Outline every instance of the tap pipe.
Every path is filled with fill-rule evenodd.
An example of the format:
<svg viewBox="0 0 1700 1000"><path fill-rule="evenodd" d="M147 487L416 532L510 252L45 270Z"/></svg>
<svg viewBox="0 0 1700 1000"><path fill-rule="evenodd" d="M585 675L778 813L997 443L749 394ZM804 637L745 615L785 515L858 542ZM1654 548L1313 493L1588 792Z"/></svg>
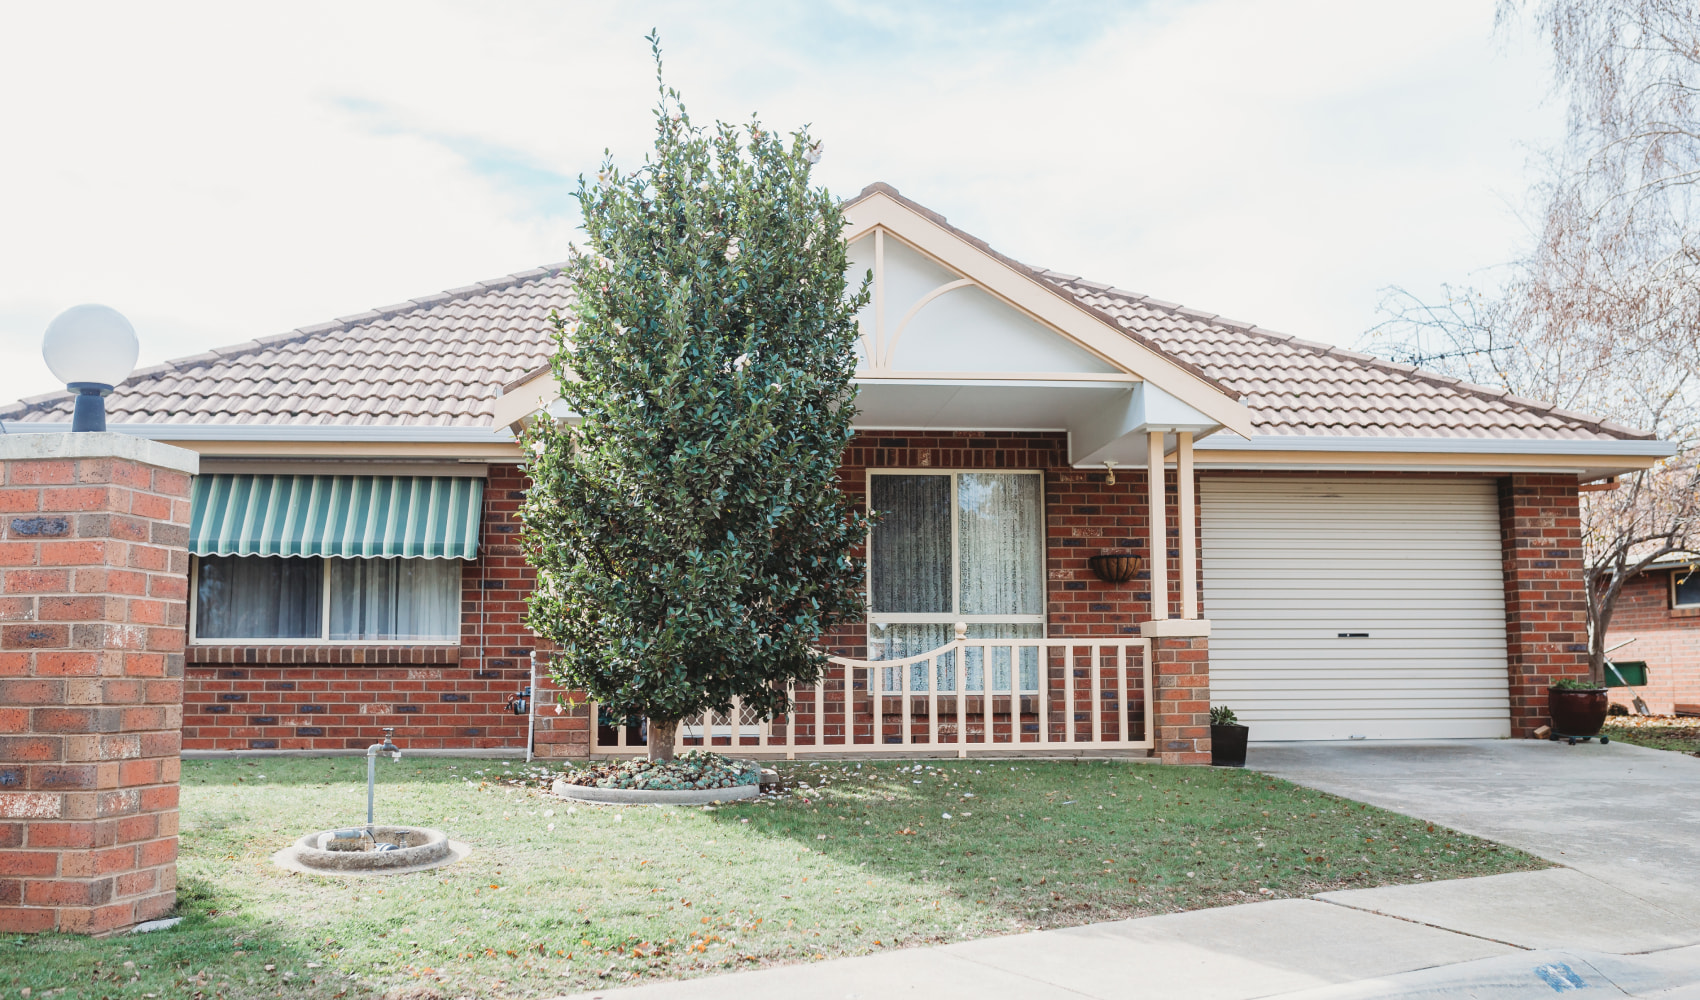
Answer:
<svg viewBox="0 0 1700 1000"><path fill-rule="evenodd" d="M369 832L374 832L374 810L375 764L378 752L393 753L393 760L399 760L402 752L393 742L394 727L388 727L383 729L384 735L383 742L370 745L367 750L368 766L368 794L367 827Z"/></svg>
<svg viewBox="0 0 1700 1000"><path fill-rule="evenodd" d="M535 706L537 687L537 667L538 657L537 652L534 648L530 654L530 678L527 690L528 695L527 702L528 726L525 753L525 762L530 763L533 758L533 754L535 723Z"/></svg>

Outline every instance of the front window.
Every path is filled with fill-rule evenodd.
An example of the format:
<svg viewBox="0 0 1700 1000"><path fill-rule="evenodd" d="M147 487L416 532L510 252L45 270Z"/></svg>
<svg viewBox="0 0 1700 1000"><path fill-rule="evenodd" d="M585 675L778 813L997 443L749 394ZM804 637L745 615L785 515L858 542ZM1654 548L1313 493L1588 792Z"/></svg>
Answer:
<svg viewBox="0 0 1700 1000"><path fill-rule="evenodd" d="M1685 568L1672 571L1672 607L1700 607L1700 571L1692 568Z"/></svg>
<svg viewBox="0 0 1700 1000"><path fill-rule="evenodd" d="M869 538L869 657L888 660L922 653L952 642L955 622L966 622L968 638L1043 639L1046 601L1043 475L1035 472L869 472L869 506L881 515Z"/></svg>
<svg viewBox="0 0 1700 1000"><path fill-rule="evenodd" d="M458 641L461 559L204 556L197 559L192 629L194 640L289 642L402 642L441 643Z"/></svg>

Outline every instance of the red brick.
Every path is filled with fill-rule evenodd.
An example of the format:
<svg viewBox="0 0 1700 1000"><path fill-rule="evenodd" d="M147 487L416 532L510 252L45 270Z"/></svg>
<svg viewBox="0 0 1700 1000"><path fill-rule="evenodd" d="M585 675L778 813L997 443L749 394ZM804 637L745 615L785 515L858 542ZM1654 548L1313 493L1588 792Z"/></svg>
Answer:
<svg viewBox="0 0 1700 1000"><path fill-rule="evenodd" d="M8 463L6 467L6 482L10 485L32 485L63 484L75 482L75 470L73 461L64 459L50 459L46 460L19 460Z"/></svg>
<svg viewBox="0 0 1700 1000"><path fill-rule="evenodd" d="M55 929L57 920L57 910L32 907L0 906L0 932L9 933L44 933Z"/></svg>
<svg viewBox="0 0 1700 1000"><path fill-rule="evenodd" d="M109 511L117 509L111 502L115 491L105 486L81 486L83 487L49 488L42 491L41 508L46 511L58 512Z"/></svg>
<svg viewBox="0 0 1700 1000"><path fill-rule="evenodd" d="M4 592L10 594L35 593L62 593L69 590L70 575L67 570L23 569L11 569L4 572Z"/></svg>
<svg viewBox="0 0 1700 1000"><path fill-rule="evenodd" d="M114 883L109 879L63 880L27 882L25 886L24 901L27 905L40 906L85 907L106 904L111 898Z"/></svg>
<svg viewBox="0 0 1700 1000"><path fill-rule="evenodd" d="M100 661L99 654L85 651L72 652L56 651L43 651L36 654L36 673L41 676L94 676L98 674Z"/></svg>
<svg viewBox="0 0 1700 1000"><path fill-rule="evenodd" d="M59 856L57 852L43 851L0 851L0 876L15 877L34 877L53 876L57 874Z"/></svg>

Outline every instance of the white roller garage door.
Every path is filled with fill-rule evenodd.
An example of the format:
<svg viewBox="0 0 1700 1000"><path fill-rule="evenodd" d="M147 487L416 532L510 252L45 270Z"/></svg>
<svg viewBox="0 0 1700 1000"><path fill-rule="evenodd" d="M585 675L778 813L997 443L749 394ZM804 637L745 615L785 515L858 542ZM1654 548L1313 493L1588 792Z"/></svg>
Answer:
<svg viewBox="0 0 1700 1000"><path fill-rule="evenodd" d="M1509 736L1504 601L1497 494L1492 481L1235 478L1201 479L1204 612L1214 625L1210 642L1212 703L1232 706L1257 740Z"/></svg>

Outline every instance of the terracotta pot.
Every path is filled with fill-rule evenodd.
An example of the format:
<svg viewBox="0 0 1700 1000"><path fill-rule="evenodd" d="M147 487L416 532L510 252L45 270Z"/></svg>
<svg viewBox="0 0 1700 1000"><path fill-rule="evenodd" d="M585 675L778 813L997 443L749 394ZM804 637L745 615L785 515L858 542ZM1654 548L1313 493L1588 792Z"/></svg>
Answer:
<svg viewBox="0 0 1700 1000"><path fill-rule="evenodd" d="M1562 689L1554 687L1548 690L1548 710L1555 736L1593 737L1599 734L1607 716L1609 700L1605 689Z"/></svg>
<svg viewBox="0 0 1700 1000"><path fill-rule="evenodd" d="M1210 726L1212 745L1212 765L1217 766L1241 767L1245 765L1249 727L1242 725L1223 725L1213 724Z"/></svg>

